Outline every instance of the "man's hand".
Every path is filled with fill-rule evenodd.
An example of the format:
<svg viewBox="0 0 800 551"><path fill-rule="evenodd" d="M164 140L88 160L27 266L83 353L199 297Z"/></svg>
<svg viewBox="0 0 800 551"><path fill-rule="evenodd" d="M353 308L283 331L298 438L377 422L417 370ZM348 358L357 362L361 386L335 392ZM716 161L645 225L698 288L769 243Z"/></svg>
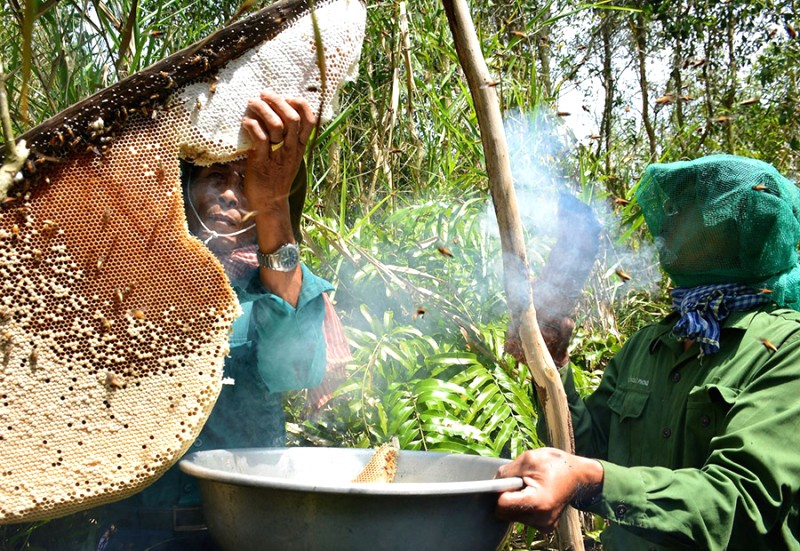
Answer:
<svg viewBox="0 0 800 551"><path fill-rule="evenodd" d="M295 242L291 221L289 198L294 180L299 170L308 141L316 124L316 116L305 100L286 98L270 92L263 92L260 97L249 101L242 127L249 135L253 144L248 156L244 179L245 191L250 209L254 211L259 250L264 253L272 253L284 244ZM297 303L302 283L302 272L299 266L292 271L282 272L263 268L259 271L262 284L273 293L281 297L294 307Z"/></svg>
<svg viewBox="0 0 800 551"><path fill-rule="evenodd" d="M561 514L569 503L577 498L583 498L601 489L603 480L603 469L601 464L594 460L570 454L554 448L542 448L526 452L510 463L499 468L497 478L522 477L525 487L518 491L505 492L498 497L497 516L502 519L526 524L546 532L554 530Z"/></svg>
<svg viewBox="0 0 800 551"><path fill-rule="evenodd" d="M248 155L247 170L245 175L246 191L250 204L262 209L268 209L278 205L283 208L305 152L306 145L316 124L316 116L308 104L302 99L285 98L271 92L263 92L260 97L249 101L247 111L241 125L251 138L252 148Z"/></svg>

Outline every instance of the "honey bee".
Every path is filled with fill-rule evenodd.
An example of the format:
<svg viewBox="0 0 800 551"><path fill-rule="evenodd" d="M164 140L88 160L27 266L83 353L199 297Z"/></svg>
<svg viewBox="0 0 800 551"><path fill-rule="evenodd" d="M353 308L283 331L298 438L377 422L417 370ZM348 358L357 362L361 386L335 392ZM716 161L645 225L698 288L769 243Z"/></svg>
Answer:
<svg viewBox="0 0 800 551"><path fill-rule="evenodd" d="M451 258L455 256L451 253L452 252L443 246L438 246L440 247L437 247L438 252L444 256Z"/></svg>
<svg viewBox="0 0 800 551"><path fill-rule="evenodd" d="M36 347L34 346L31 350L29 357L29 361L30 367L33 371L37 368L38 364L38 353Z"/></svg>
<svg viewBox="0 0 800 551"><path fill-rule="evenodd" d="M13 335L10 333L5 333L3 337L2 341L0 341L0 348L3 352L4 362L7 366L10 358L11 349L11 345L13 341Z"/></svg>
<svg viewBox="0 0 800 551"><path fill-rule="evenodd" d="M42 230L46 233L50 233L54 232L57 228L57 224L51 220L44 220L43 222L43 226Z"/></svg>
<svg viewBox="0 0 800 551"><path fill-rule="evenodd" d="M562 117L566 117L571 115L571 113L566 111L557 111L557 116Z"/></svg>
<svg viewBox="0 0 800 551"><path fill-rule="evenodd" d="M137 309L132 311L132 316L136 319L140 320L144 320L146 318L145 313L141 310Z"/></svg>
<svg viewBox="0 0 800 551"><path fill-rule="evenodd" d="M206 71L209 69L209 64L208 60L205 56L199 55L195 55L194 57L190 59L190 63L194 65L195 64L203 63L203 70Z"/></svg>
<svg viewBox="0 0 800 551"><path fill-rule="evenodd" d="M760 294L768 294L774 292L770 289L766 288L760 288L759 291Z"/></svg>
<svg viewBox="0 0 800 551"><path fill-rule="evenodd" d="M201 110L203 106L199 98L197 98L195 104L195 108L197 111Z"/></svg>
<svg viewBox="0 0 800 551"><path fill-rule="evenodd" d="M123 380L119 376L112 372L108 371L106 374L106 385L111 388L116 389L122 389L124 385Z"/></svg>
<svg viewBox="0 0 800 551"><path fill-rule="evenodd" d="M121 305L124 301L125 300L125 296L122 290L120 289L115 289L113 295L113 297L117 305Z"/></svg>
<svg viewBox="0 0 800 551"><path fill-rule="evenodd" d="M111 322L107 319L105 318L101 318L100 320L101 332L106 333L110 332L112 326Z"/></svg>
<svg viewBox="0 0 800 551"><path fill-rule="evenodd" d="M764 347L773 352L777 352L778 348L766 338L760 338L759 340L764 346Z"/></svg>
<svg viewBox="0 0 800 551"><path fill-rule="evenodd" d="M102 217L102 221L103 225L107 225L110 223L111 219L111 213L110 208L106 207L103 212Z"/></svg>
<svg viewBox="0 0 800 551"><path fill-rule="evenodd" d="M495 87L499 85L500 81L495 79L484 83L481 86L481 88L486 88Z"/></svg>
<svg viewBox="0 0 800 551"><path fill-rule="evenodd" d="M173 79L172 78L167 72L161 70L160 75L167 80L166 88L168 89L173 88L175 84Z"/></svg>
<svg viewBox="0 0 800 551"><path fill-rule="evenodd" d="M624 282L630 281L631 280L631 276L623 270L619 268L615 270L616 275Z"/></svg>
<svg viewBox="0 0 800 551"><path fill-rule="evenodd" d="M215 75L209 85L209 94L213 95L216 91L219 80Z"/></svg>
<svg viewBox="0 0 800 551"><path fill-rule="evenodd" d="M756 185L752 186L752 189L756 191L767 191L770 189L766 186L761 184Z"/></svg>
<svg viewBox="0 0 800 551"><path fill-rule="evenodd" d="M57 129L51 137L50 136L49 145L55 148L59 148L64 145L65 140L63 135Z"/></svg>
<svg viewBox="0 0 800 551"><path fill-rule="evenodd" d="M415 321L418 317L420 318L424 317L426 312L423 307L417 307L415 314L414 313L413 318Z"/></svg>

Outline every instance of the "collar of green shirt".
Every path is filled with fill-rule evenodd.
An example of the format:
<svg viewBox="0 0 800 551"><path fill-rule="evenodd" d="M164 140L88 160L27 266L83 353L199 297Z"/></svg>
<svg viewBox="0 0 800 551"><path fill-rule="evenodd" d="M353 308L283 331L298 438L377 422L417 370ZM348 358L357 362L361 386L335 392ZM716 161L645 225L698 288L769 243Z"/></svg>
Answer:
<svg viewBox="0 0 800 551"><path fill-rule="evenodd" d="M672 334L672 329L675 324L680 318L680 312L673 312L656 324L658 328L648 346L651 352L655 351L660 345L671 346L675 346L676 339ZM756 313L764 310L766 308L760 308L752 310L732 312L727 319L725 319L721 325L722 336L726 331L733 330L746 331L749 327Z"/></svg>

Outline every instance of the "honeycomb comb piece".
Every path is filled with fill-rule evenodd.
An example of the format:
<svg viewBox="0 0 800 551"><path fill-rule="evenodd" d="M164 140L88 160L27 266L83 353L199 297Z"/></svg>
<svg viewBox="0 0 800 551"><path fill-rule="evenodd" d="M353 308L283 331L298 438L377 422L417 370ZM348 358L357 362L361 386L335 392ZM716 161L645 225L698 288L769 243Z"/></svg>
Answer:
<svg viewBox="0 0 800 551"><path fill-rule="evenodd" d="M357 476L351 481L355 483L390 483L394 481L396 475L398 458L400 449L397 437L393 437L391 441L380 446L374 453L367 464Z"/></svg>
<svg viewBox="0 0 800 551"><path fill-rule="evenodd" d="M362 0L316 0L314 13L319 25L326 79L320 77L309 1L283 0L82 101L21 136L31 152L0 210L0 524L52 518L126 497L149 485L179 459L199 433L219 394L230 327L240 307L216 258L187 231L180 181L179 158L205 163L242 157L250 146L238 129L248 98L265 89L304 99L324 118L331 115L336 92L358 64L367 8Z"/></svg>

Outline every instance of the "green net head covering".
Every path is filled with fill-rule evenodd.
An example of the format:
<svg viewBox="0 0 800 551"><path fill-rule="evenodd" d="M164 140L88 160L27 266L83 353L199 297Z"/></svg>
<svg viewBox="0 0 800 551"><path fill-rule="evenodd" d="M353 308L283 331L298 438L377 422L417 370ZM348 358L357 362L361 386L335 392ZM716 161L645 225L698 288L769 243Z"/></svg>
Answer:
<svg viewBox="0 0 800 551"><path fill-rule="evenodd" d="M772 290L770 297L779 305L800 309L800 269L797 246L800 239L800 192L794 183L780 175L774 167L762 161L731 155L713 155L690 161L651 165L646 169L636 193L649 229L654 237L662 266L678 287L690 287L709 284L736 283Z"/></svg>

